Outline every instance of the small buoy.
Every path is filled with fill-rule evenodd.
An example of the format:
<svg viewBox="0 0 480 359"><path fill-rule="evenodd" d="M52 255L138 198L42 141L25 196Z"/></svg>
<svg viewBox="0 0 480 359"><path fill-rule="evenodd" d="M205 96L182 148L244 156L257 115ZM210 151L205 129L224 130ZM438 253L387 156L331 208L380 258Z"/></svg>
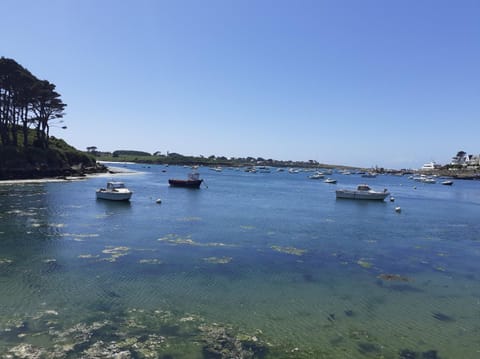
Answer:
<svg viewBox="0 0 480 359"><path fill-rule="evenodd" d="M395 207L395 211L399 213L400 211L401 213L401 207Z"/></svg>
<svg viewBox="0 0 480 359"><path fill-rule="evenodd" d="M395 199L392 195L392 197L390 197L390 201L393 202L395 201Z"/></svg>
<svg viewBox="0 0 480 359"><path fill-rule="evenodd" d="M158 204L160 204L162 202L161 199L157 199L156 202Z"/></svg>

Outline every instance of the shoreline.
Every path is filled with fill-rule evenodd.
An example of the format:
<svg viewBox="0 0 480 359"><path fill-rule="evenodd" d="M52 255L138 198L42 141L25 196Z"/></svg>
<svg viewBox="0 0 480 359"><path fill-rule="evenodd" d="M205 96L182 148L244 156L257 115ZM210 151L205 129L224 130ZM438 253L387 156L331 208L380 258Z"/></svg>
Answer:
<svg viewBox="0 0 480 359"><path fill-rule="evenodd" d="M89 179L97 177L108 177L122 175L132 175L141 174L142 172L130 170L118 167L113 167L105 166L106 170L101 172L93 173L88 173L76 176L66 176L46 177L42 178L20 179L10 179L0 180L0 185L31 184L52 183L65 182L80 181Z"/></svg>

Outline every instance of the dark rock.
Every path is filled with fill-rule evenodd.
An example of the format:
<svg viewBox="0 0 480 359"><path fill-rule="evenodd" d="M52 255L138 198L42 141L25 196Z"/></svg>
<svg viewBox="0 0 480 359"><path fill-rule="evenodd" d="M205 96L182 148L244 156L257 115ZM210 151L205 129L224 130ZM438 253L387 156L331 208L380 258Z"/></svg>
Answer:
<svg viewBox="0 0 480 359"><path fill-rule="evenodd" d="M417 359L417 353L408 349L404 349L400 351L399 356L400 359Z"/></svg>
<svg viewBox="0 0 480 359"><path fill-rule="evenodd" d="M362 353L363 354L375 353L379 353L380 352L380 348L377 344L365 342L361 342L359 343L358 344L358 351Z"/></svg>
<svg viewBox="0 0 480 359"><path fill-rule="evenodd" d="M438 355L436 350L431 350L422 353L422 359L439 359Z"/></svg>

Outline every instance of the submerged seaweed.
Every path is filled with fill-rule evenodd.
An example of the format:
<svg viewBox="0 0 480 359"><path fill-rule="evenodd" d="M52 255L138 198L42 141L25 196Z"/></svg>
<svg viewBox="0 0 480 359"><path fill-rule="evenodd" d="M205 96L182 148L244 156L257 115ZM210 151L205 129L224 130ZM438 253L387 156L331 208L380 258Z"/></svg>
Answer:
<svg viewBox="0 0 480 359"><path fill-rule="evenodd" d="M438 355L436 350L431 350L420 353L407 349L404 349L400 351L399 355L399 359L439 359Z"/></svg>
<svg viewBox="0 0 480 359"><path fill-rule="evenodd" d="M378 278L388 281L398 281L407 282L411 280L407 277L402 276L398 274L393 274L383 273L378 276Z"/></svg>
<svg viewBox="0 0 480 359"><path fill-rule="evenodd" d="M404 349L400 351L399 355L399 359L417 359L417 353L411 350L407 349Z"/></svg>
<svg viewBox="0 0 480 359"><path fill-rule="evenodd" d="M452 317L443 313L439 312L432 312L432 317L436 319L443 322L452 322L456 320Z"/></svg>
<svg viewBox="0 0 480 359"><path fill-rule="evenodd" d="M380 346L376 344L368 342L361 342L357 344L358 351L363 354L379 353L381 350Z"/></svg>
<svg viewBox="0 0 480 359"><path fill-rule="evenodd" d="M212 325L203 325L199 328L202 333L203 349L203 353L206 358L231 359L236 359L263 358L268 351L266 345L259 339L257 335L248 335L240 333L236 335L232 333L230 328L214 324Z"/></svg>
<svg viewBox="0 0 480 359"><path fill-rule="evenodd" d="M231 262L232 261L232 257L210 257L206 258L203 258L204 261L211 264L227 264Z"/></svg>
<svg viewBox="0 0 480 359"><path fill-rule="evenodd" d="M402 292L416 293L423 292L423 290L408 284L391 284L393 285L386 286L384 287L395 291Z"/></svg>
<svg viewBox="0 0 480 359"><path fill-rule="evenodd" d="M307 250L295 248L296 247L283 247L276 245L274 245L270 247L272 248L272 249L279 252L293 255L300 256L304 255L307 251Z"/></svg>
<svg viewBox="0 0 480 359"><path fill-rule="evenodd" d="M3 337L13 344L7 348L7 358L124 358L164 358L185 357L186 353L191 353L191 357L219 358L224 359L230 358L235 359L262 358L268 353L268 345L261 339L262 333L259 329L252 333L246 333L230 326L207 322L199 316L194 314L181 315L165 310L148 311L140 309L132 309L125 312L118 312L115 316L109 315L110 320L79 323L65 329L51 321L46 321L46 314L30 319L36 323L35 329L30 328L26 321L13 322L15 330L11 330L12 336ZM38 341L30 342L30 338L41 336L50 338L44 343L51 343L51 346L40 346ZM28 335L18 335L28 331Z"/></svg>

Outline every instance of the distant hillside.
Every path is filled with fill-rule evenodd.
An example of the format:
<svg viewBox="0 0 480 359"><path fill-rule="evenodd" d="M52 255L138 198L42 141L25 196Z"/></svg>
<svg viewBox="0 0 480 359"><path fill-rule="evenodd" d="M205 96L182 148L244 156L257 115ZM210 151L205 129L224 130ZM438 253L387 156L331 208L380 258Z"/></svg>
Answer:
<svg viewBox="0 0 480 359"><path fill-rule="evenodd" d="M188 156L173 152L165 154L158 152L152 154L140 151L130 150L118 150L111 153L96 151L90 153L95 154L97 160L102 161L132 162L148 164L159 164L186 165L190 166L194 165L209 166L231 166L235 167L248 166L264 166L281 167L328 168L336 167L341 168L350 168L352 167L323 164L313 160L305 161L286 161L270 159L265 159L260 157L228 158L224 156L216 156L212 155L208 157L202 156Z"/></svg>
<svg viewBox="0 0 480 359"><path fill-rule="evenodd" d="M113 152L113 157L126 156L151 156L151 154L147 152L131 150L117 150Z"/></svg>

